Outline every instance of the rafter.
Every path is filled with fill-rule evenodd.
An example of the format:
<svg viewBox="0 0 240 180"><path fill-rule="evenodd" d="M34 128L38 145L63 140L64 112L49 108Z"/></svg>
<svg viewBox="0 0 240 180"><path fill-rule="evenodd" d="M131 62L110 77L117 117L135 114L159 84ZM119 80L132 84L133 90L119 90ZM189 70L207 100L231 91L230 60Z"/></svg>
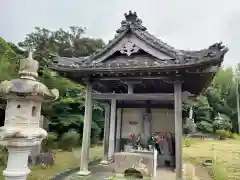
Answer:
<svg viewBox="0 0 240 180"><path fill-rule="evenodd" d="M123 93L93 93L92 98L98 100L109 100L113 99L120 100L158 100L169 101L173 101L174 99L174 93L138 93L133 93L129 94ZM193 96L191 93L187 92L183 92L182 94L182 98L183 100L187 100L189 97Z"/></svg>

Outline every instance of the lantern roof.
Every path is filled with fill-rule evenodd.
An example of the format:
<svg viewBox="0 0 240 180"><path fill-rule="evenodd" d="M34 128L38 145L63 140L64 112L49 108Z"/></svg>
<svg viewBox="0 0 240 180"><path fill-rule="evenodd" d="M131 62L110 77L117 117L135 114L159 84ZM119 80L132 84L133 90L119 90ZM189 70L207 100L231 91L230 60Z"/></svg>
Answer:
<svg viewBox="0 0 240 180"><path fill-rule="evenodd" d="M24 96L39 96L49 100L53 100L58 98L59 94L58 90L56 89L49 90L45 85L37 80L38 74L39 63L35 60L32 57L32 52L30 52L28 58L20 60L19 74L19 78L11 80L10 81L6 80L0 83L0 92L4 94L5 95L14 94Z"/></svg>

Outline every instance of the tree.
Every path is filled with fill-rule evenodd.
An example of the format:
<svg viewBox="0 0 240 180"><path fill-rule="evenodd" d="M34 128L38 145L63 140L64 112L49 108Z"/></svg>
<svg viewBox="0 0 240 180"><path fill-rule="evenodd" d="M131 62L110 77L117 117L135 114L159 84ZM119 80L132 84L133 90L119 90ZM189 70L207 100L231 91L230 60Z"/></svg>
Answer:
<svg viewBox="0 0 240 180"><path fill-rule="evenodd" d="M230 119L227 115L218 113L218 115L214 118L213 127L215 131L218 130L225 130L230 131L232 128L232 124Z"/></svg>
<svg viewBox="0 0 240 180"><path fill-rule="evenodd" d="M198 98L198 100L194 108L195 112L195 120L197 127L198 130L205 132L212 132L213 130L213 128L211 122L211 114L213 109L211 107L208 102L208 98L202 95Z"/></svg>
<svg viewBox="0 0 240 180"><path fill-rule="evenodd" d="M18 45L26 51L34 50L34 59L38 60L40 67L39 72L40 80L50 88L57 88L60 92L60 100L52 104L48 103L44 103L42 110L42 114L49 120L50 126L50 130L62 134L70 129L74 129L81 133L83 128L85 92L84 87L60 76L52 76L52 71L47 67L47 63L52 57L56 56L73 57L88 56L98 51L105 46L104 42L100 39L95 39L84 37L85 29L80 27L70 27L68 31L61 30L53 31L43 28L36 27L32 33L28 34L26 38L23 42L19 42ZM94 104L92 130L92 137L99 137L100 132L103 127L103 108L98 104Z"/></svg>
<svg viewBox="0 0 240 180"><path fill-rule="evenodd" d="M236 88L236 96L237 110L238 127L238 131L240 134L240 112L239 97L239 85L240 71L240 64L238 64L236 70L235 74Z"/></svg>
<svg viewBox="0 0 240 180"><path fill-rule="evenodd" d="M184 111L191 106L195 107L194 108L195 118L197 125L197 129L206 132L213 132L216 128L216 123L220 121L216 121L216 118L220 112L220 116L224 118L221 119L221 127L222 129L224 125L226 130L230 128L233 132L237 132L237 116L236 105L237 107L236 98L236 82L234 81L234 77L233 69L230 67L226 68L220 68L214 79L211 84L199 97L197 101L193 102L191 101L184 105L185 109ZM231 127L229 123L229 119L231 123Z"/></svg>
<svg viewBox="0 0 240 180"><path fill-rule="evenodd" d="M102 49L105 45L105 43L100 39L93 39L85 37L82 36L85 34L85 29L80 27L73 26L67 31L62 30L64 29L60 29L56 31L51 31L47 29L43 28L35 27L35 31L32 33L28 34L26 38L23 42L18 42L19 46L25 49L34 49L36 53L37 54L43 58L48 58L50 54L59 56L68 57L73 57L88 56L96 52L100 49Z"/></svg>

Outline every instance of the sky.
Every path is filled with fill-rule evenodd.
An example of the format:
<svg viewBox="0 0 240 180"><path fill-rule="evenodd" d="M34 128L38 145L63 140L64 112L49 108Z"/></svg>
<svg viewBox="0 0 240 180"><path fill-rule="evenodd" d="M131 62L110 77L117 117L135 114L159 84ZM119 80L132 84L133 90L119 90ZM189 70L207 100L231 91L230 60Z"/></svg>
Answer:
<svg viewBox="0 0 240 180"><path fill-rule="evenodd" d="M206 48L217 42L223 41L223 44L229 47L229 51L226 55L224 63L225 66L234 65L240 61L240 54L238 50L240 49L240 0L0 0L0 36L7 40L15 43L24 40L26 34L31 33L36 26L53 30L61 28L66 29L71 26L78 26L87 28L86 36L97 38L101 38L106 42L113 38L116 30L120 27L120 23L124 18L124 13L130 10L135 11L142 20L144 26L146 26L149 32L175 48L189 50L198 50Z"/></svg>

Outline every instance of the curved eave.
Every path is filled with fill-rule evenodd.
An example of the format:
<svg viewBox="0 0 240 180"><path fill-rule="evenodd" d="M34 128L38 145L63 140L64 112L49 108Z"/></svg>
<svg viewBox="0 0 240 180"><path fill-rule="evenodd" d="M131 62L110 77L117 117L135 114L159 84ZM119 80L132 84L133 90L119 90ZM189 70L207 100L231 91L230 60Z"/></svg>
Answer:
<svg viewBox="0 0 240 180"><path fill-rule="evenodd" d="M103 68L97 67L99 68L90 67L86 68L82 68L66 67L60 66L53 64L50 65L50 68L56 71L61 72L85 72L88 74L100 72L110 72L129 71L143 71L150 70L157 71L155 70L162 71L177 70L187 68L198 67L210 65L219 65L222 63L224 54L222 54L217 57L205 60L200 60L196 62L192 63L182 64L172 64L160 66L156 66L134 67L130 67L110 68Z"/></svg>

